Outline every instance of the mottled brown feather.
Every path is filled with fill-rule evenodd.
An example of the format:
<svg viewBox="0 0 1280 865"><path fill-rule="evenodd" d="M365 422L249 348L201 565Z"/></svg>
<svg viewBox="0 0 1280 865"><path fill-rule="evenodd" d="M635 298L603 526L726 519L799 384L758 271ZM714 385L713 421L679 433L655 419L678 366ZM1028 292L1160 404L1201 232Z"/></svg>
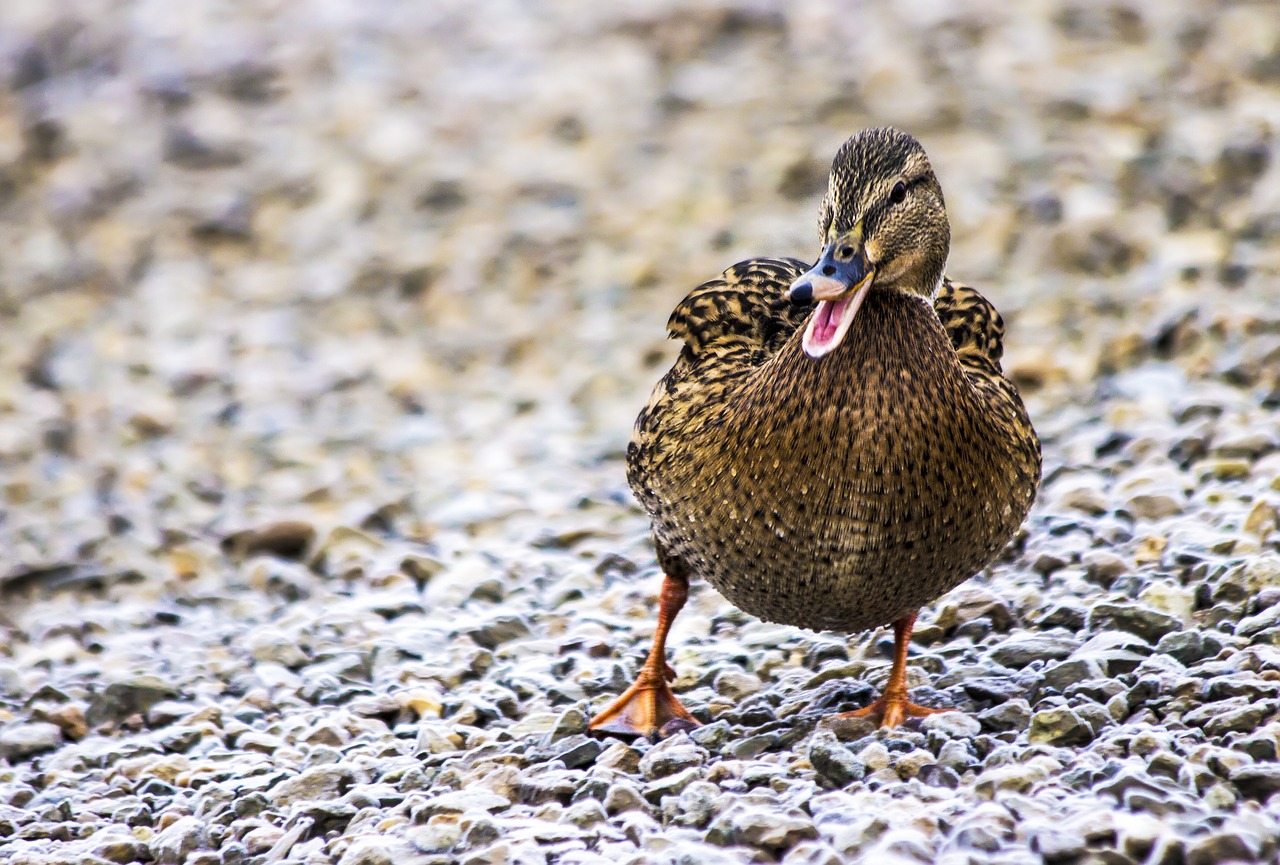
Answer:
<svg viewBox="0 0 1280 865"><path fill-rule="evenodd" d="M983 568L1015 534L1035 497L1041 469L1039 444L1016 389L1001 373L1003 322L992 305L971 287L943 280L934 300L893 289L872 289L843 343L829 357L816 360L802 353L799 332L811 312L789 304L784 292L807 267L797 260L757 259L741 263L691 292L672 314L668 329L685 347L639 416L628 452L628 480L651 517L660 561L668 571L704 577L741 609L764 619L811 628L857 631L889 623L931 601Z"/></svg>

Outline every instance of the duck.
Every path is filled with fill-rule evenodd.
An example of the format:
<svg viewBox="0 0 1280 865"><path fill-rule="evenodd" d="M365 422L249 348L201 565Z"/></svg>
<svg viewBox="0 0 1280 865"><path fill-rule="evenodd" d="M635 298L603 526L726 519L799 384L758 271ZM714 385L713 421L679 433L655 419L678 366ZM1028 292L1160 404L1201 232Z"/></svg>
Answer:
<svg viewBox="0 0 1280 865"><path fill-rule="evenodd" d="M919 705L910 700L907 675L909 643L918 611L987 567L1016 536L1037 495L1042 468L1040 443L1018 390L1002 371L1004 321L994 306L975 289L946 276L951 230L939 179L918 139L886 126L855 133L836 152L819 212L819 258L812 266L795 258L760 258L739 262L689 293L670 315L667 333L684 344L636 420L626 454L628 484L650 518L656 558L663 574L653 644L632 685L588 722L592 733L657 738L700 725L671 689L674 671L665 658L668 634L694 579L703 579L740 610L763 620L813 630L856 634L892 624L895 644L887 683L871 705L836 716L867 718L885 728L947 710Z"/></svg>

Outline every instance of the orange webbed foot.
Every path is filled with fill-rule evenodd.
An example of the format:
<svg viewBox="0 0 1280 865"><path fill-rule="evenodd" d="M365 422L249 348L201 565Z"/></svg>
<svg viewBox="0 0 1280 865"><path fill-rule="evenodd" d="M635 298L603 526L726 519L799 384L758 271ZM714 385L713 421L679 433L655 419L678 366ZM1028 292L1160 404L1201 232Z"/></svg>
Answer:
<svg viewBox="0 0 1280 865"><path fill-rule="evenodd" d="M877 722L881 728L891 728L899 726L910 718L920 718L953 710L921 706L910 701L904 693L890 693L886 692L869 705L861 709L839 714L836 718L867 718Z"/></svg>
<svg viewBox="0 0 1280 865"><path fill-rule="evenodd" d="M675 673L665 664L661 676L654 675L648 670L643 670L635 683L616 700L590 720L589 730L594 733L610 733L631 736L667 736L679 731L695 728L701 725L676 698L667 681Z"/></svg>

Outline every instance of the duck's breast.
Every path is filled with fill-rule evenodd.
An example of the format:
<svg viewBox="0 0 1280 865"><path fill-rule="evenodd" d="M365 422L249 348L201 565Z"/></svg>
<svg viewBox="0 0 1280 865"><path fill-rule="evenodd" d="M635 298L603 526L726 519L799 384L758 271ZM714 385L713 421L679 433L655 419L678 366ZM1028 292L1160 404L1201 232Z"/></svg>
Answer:
<svg viewBox="0 0 1280 865"><path fill-rule="evenodd" d="M1011 441L1009 407L985 404L969 383L936 316L923 300L884 292L871 293L841 346L820 360L807 357L795 339L754 376L703 409L696 440L653 481L660 504L654 526L660 541L744 611L765 619L818 629L860 630L885 624L935 599L985 566L1015 534L1035 493L1016 442Z"/></svg>

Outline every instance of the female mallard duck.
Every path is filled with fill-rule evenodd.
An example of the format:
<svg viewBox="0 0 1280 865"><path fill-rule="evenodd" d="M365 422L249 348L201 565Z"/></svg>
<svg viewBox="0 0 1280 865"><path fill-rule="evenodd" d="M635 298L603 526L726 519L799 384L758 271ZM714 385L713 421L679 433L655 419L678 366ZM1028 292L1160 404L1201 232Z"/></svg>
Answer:
<svg viewBox="0 0 1280 865"><path fill-rule="evenodd" d="M698 724L670 691L664 643L672 621L686 600L689 576L702 576L740 609L766 620L808 628L855 632L894 623L896 650L887 686L875 703L854 713L890 726L937 711L908 701L906 671L908 643L918 610L985 567L1015 535L1037 494L1041 465L1039 442L1015 386L1001 375L1003 322L996 309L978 293L943 276L951 237L941 189L921 144L896 129L871 129L849 139L834 160L819 222L823 250L812 269L795 260L750 259L694 290L671 314L669 333L684 340L684 349L638 418L628 453L628 481L651 518L658 559L665 574L653 647L633 686L590 722L592 730L642 735Z"/></svg>

